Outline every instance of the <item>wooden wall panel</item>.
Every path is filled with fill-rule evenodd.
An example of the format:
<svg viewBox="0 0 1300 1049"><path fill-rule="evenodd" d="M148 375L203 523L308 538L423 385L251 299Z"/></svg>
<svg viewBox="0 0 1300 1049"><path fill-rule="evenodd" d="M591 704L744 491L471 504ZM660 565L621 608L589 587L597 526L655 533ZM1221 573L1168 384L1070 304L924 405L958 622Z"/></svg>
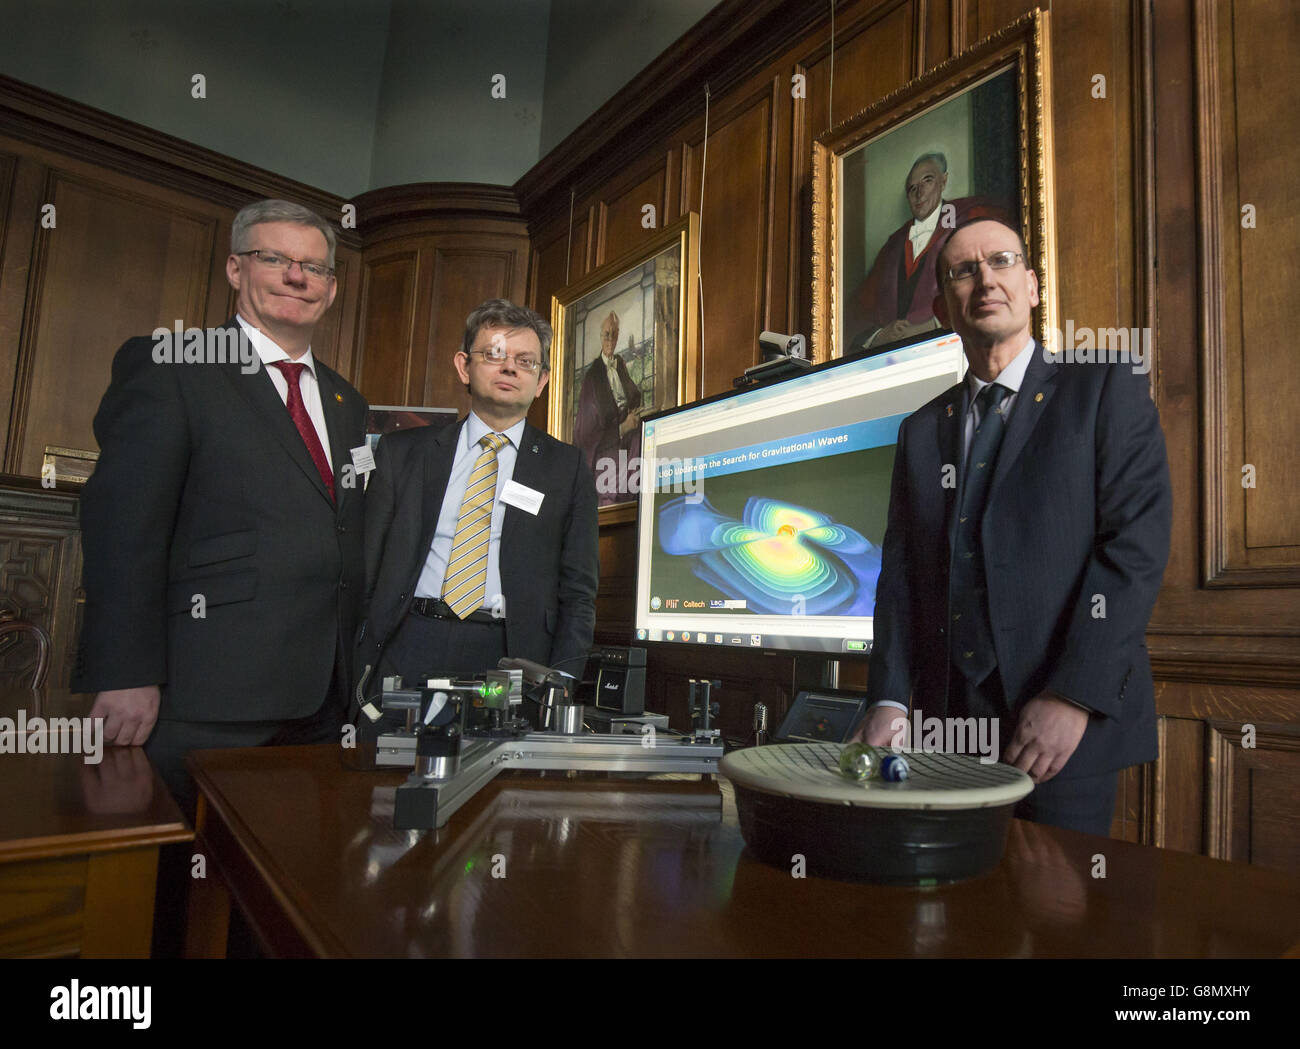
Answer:
<svg viewBox="0 0 1300 1049"><path fill-rule="evenodd" d="M354 278L360 267L361 257L359 252L340 246L336 252L335 267L338 290L333 304L322 318L313 334L311 350L314 356L337 371L351 383L355 380L353 364L353 334L357 314L360 282Z"/></svg>
<svg viewBox="0 0 1300 1049"><path fill-rule="evenodd" d="M529 241L511 190L475 184L421 184L370 191L355 200L365 239L361 254L364 277L355 317L354 371L361 377L357 387L371 403L466 409L469 402L453 370L452 359L462 340L466 316L490 297L522 302L529 291ZM533 272L550 272L532 261Z"/></svg>
<svg viewBox="0 0 1300 1049"><path fill-rule="evenodd" d="M81 551L75 486L67 485L55 490L42 488L35 482L6 478L0 481L0 605L18 617L45 628L52 639L47 684L53 688L67 688L76 651L72 643L79 629L78 591L81 571ZM18 645L5 644L0 666L5 671L29 667L34 660L29 641ZM30 685L29 677L14 678L6 673L3 679L11 685Z"/></svg>
<svg viewBox="0 0 1300 1049"><path fill-rule="evenodd" d="M1300 726L1250 726L1253 735L1245 737L1242 723L1211 721L1209 745L1208 854L1221 858L1273 867L1300 875L1300 838L1294 831L1300 823Z"/></svg>
<svg viewBox="0 0 1300 1049"><path fill-rule="evenodd" d="M4 240L0 242L0 372L8 380L17 375L20 343L22 335L31 258L40 216L40 202L45 183L45 169L22 155L22 145L0 137L0 150L4 151L10 180L4 196ZM10 420L13 395L13 381L0 382L0 417ZM5 426L3 440L7 451L9 426Z"/></svg>
<svg viewBox="0 0 1300 1049"><path fill-rule="evenodd" d="M1075 328L1131 328L1139 326L1133 285L1134 247L1132 90L1129 26L1125 4L1072 5L1053 11L1051 29L1056 41L1089 39L1088 48L1053 48L1056 202L1059 258L1068 261L1056 275L1059 310L1056 316L1063 331L1071 319ZM1093 98L1093 76L1105 77L1106 98Z"/></svg>
<svg viewBox="0 0 1300 1049"><path fill-rule="evenodd" d="M126 337L181 322L186 326L202 323L207 312L208 280L216 247L216 216L122 180L107 182L56 169L47 180L45 200L55 206L57 227L40 231L33 259L26 323L21 344L6 468L9 472L39 476L46 444L96 449L87 407L96 404L108 384L112 354Z"/></svg>
<svg viewBox="0 0 1300 1049"><path fill-rule="evenodd" d="M759 359L756 335L766 327L768 304L765 279L771 230L773 121L773 85L765 82L759 89L729 107L711 111L707 153L704 157L702 121L688 133L683 173L687 201L699 201L701 170L705 170L706 183L701 230L702 317L701 332L702 359L701 396L708 396L731 388L731 381Z"/></svg>
<svg viewBox="0 0 1300 1049"><path fill-rule="evenodd" d="M1300 143L1283 129L1296 129L1300 92L1290 78L1271 75L1289 62L1290 49L1300 45L1300 8L1286 4L1264 17L1258 4L1201 2L1196 5L1200 102L1198 170L1204 224L1201 247L1201 294L1205 333L1206 528L1204 558L1205 584L1216 587L1300 585L1300 519L1295 512L1295 479L1300 468L1300 427L1294 407L1300 397L1300 375L1286 355L1276 352L1275 339L1290 326L1289 281L1278 280L1278 244L1291 243L1300 231L1290 166L1300 160Z"/></svg>
<svg viewBox="0 0 1300 1049"><path fill-rule="evenodd" d="M433 251L433 311L425 362L424 386L421 403L437 407L452 407L462 412L469 410L468 396L454 369L453 358L463 341L466 319L472 310L488 298L504 297L516 302L522 301L525 255L507 244L496 250L466 242L462 247L440 246Z"/></svg>
<svg viewBox="0 0 1300 1049"><path fill-rule="evenodd" d="M357 343L360 364L358 368L359 390L369 403L383 405L412 405L411 395L417 385L423 387L423 367L417 380L412 359L415 343L416 291L421 275L419 250L391 248L372 254L364 261Z"/></svg>
<svg viewBox="0 0 1300 1049"><path fill-rule="evenodd" d="M550 320L550 301L554 292L565 285L574 269L568 258L570 243L568 229L554 222L546 233L534 239L530 262L530 277L527 304Z"/></svg>
<svg viewBox="0 0 1300 1049"><path fill-rule="evenodd" d="M658 229L663 228L668 205L667 178L667 161L663 160L655 169L636 179L634 184L616 189L602 203L602 235L596 265L601 265L634 250ZM645 205L654 207L654 226L642 225Z"/></svg>

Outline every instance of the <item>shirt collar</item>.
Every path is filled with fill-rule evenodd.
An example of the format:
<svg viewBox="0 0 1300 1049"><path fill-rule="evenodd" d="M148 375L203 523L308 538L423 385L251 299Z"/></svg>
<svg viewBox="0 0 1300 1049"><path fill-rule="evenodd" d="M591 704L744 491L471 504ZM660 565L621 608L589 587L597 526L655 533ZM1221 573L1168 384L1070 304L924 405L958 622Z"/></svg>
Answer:
<svg viewBox="0 0 1300 1049"><path fill-rule="evenodd" d="M1026 345L1001 372L994 381L1008 389L1014 394L1018 392L1022 384L1033 353L1035 342L1031 335ZM969 368L966 375L972 405L982 389L989 384L978 378Z"/></svg>
<svg viewBox="0 0 1300 1049"><path fill-rule="evenodd" d="M910 235L914 238L923 233L932 233L936 228L945 203L941 200L939 205L924 219L914 220L910 228Z"/></svg>
<svg viewBox="0 0 1300 1049"><path fill-rule="evenodd" d="M255 328L240 316L236 315L237 321L248 337L264 366L277 362L294 360L277 343L264 333ZM296 359L296 363L304 364L314 377L314 359L310 347L303 355Z"/></svg>
<svg viewBox="0 0 1300 1049"><path fill-rule="evenodd" d="M517 450L521 442L526 420L522 419L504 431L495 431L480 419L472 410L469 414L465 429L468 447L473 447L487 434L495 432L501 432L507 437L513 447Z"/></svg>
<svg viewBox="0 0 1300 1049"><path fill-rule="evenodd" d="M604 363L607 369L612 370L616 370L618 361L616 352L608 357L601 353L601 359Z"/></svg>

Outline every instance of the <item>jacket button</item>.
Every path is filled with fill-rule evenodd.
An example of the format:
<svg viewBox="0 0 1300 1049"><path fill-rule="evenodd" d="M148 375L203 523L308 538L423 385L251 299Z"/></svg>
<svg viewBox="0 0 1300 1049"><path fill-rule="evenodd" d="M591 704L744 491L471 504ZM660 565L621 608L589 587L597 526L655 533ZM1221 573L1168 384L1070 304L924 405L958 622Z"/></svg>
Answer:
<svg viewBox="0 0 1300 1049"><path fill-rule="evenodd" d="M348 589L348 584L346 580L340 580L339 585L339 589L344 590Z"/></svg>
<svg viewBox="0 0 1300 1049"><path fill-rule="evenodd" d="M347 532L346 526L341 523L337 525L337 532L342 534Z"/></svg>

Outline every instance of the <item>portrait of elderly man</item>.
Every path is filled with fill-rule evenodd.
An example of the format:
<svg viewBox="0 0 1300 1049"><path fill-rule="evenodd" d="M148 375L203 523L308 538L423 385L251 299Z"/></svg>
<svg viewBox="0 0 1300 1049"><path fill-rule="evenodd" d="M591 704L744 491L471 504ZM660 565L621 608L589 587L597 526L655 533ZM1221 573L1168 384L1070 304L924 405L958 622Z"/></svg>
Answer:
<svg viewBox="0 0 1300 1049"><path fill-rule="evenodd" d="M948 181L948 160L941 151L921 154L911 166L903 188L912 217L887 238L862 285L846 299L843 328L846 352L882 347L941 327L932 307L938 290L934 262L953 229L964 222L979 218L1008 219L1006 212L987 199L973 196L945 200L944 194Z"/></svg>
<svg viewBox="0 0 1300 1049"><path fill-rule="evenodd" d="M618 315L612 311L602 320L600 328L601 354L585 373L579 396L574 431L574 443L582 452L593 473L617 467L620 451L625 452L627 461L640 455L642 394L616 350L620 331ZM619 501L623 496L601 488L600 500L602 505Z"/></svg>

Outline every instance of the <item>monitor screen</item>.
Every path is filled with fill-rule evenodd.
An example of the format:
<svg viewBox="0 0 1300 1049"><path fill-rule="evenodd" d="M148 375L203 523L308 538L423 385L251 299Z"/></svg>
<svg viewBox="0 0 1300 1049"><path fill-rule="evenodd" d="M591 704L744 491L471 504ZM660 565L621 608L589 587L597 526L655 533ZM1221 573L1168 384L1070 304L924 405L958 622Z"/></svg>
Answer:
<svg viewBox="0 0 1300 1049"><path fill-rule="evenodd" d="M905 417L961 379L966 366L959 337L946 333L873 357L831 362L789 379L712 398L646 420L643 426L643 463L639 495L635 629L637 641L784 650L848 657L868 654L898 428Z"/></svg>

